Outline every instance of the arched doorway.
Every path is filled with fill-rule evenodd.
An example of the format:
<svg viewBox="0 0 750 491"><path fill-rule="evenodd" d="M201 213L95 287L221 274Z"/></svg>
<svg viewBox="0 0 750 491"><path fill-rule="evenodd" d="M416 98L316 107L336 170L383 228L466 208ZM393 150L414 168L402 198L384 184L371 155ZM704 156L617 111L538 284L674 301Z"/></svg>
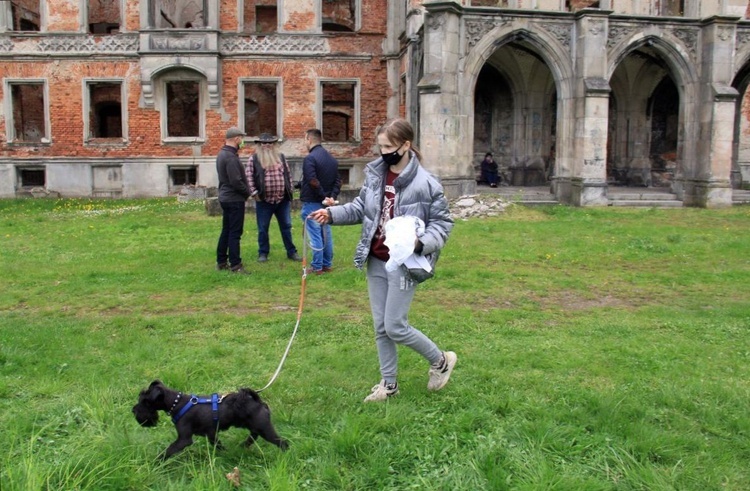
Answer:
<svg viewBox="0 0 750 491"><path fill-rule="evenodd" d="M553 74L532 44L524 40L522 36L515 36L512 41L500 47L486 60L478 75L474 92L474 116L473 159L478 185L485 185L481 180L480 163L486 153L491 152L498 164L503 184L515 186L544 186L548 184L554 165L554 157L557 98Z"/></svg>
<svg viewBox="0 0 750 491"><path fill-rule="evenodd" d="M609 128L607 146L607 179L609 185L622 186L671 188L679 171L680 93L667 64L656 50L647 42L623 58L615 70L610 80L611 92L609 108Z"/></svg>

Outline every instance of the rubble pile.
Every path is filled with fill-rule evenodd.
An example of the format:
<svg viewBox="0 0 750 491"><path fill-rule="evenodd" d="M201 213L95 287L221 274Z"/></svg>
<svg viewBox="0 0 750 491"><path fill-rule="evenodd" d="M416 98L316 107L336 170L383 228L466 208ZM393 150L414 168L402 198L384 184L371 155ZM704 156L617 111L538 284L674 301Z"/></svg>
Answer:
<svg viewBox="0 0 750 491"><path fill-rule="evenodd" d="M466 219L476 217L488 217L497 216L505 212L505 209L513 204L497 196L487 195L469 195L462 196L450 202L450 208L454 219Z"/></svg>

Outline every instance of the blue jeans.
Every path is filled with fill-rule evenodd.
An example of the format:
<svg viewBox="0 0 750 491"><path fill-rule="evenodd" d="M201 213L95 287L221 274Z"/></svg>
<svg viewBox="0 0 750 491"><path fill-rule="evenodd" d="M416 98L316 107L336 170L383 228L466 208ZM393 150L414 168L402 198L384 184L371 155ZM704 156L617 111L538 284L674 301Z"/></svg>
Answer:
<svg viewBox="0 0 750 491"><path fill-rule="evenodd" d="M276 216L284 245L288 257L298 253L292 239L291 201L286 199L281 202L276 204L271 204L264 201L256 201L256 218L258 230L258 253L267 255L270 251L269 234L268 232L272 216Z"/></svg>
<svg viewBox="0 0 750 491"><path fill-rule="evenodd" d="M217 247L217 264L225 264L229 259L229 264L233 267L242 263L240 252L240 242L243 231L245 212L245 201L239 201L237 202L219 202L223 211L222 228Z"/></svg>
<svg viewBox="0 0 750 491"><path fill-rule="evenodd" d="M333 259L333 239L331 225L321 225L313 220L309 220L305 221L308 215L315 211L324 207L321 203L313 202L303 202L302 207L301 216L304 224L306 222L306 231L311 249L313 258L311 264L313 270L318 271L324 268L331 268Z"/></svg>

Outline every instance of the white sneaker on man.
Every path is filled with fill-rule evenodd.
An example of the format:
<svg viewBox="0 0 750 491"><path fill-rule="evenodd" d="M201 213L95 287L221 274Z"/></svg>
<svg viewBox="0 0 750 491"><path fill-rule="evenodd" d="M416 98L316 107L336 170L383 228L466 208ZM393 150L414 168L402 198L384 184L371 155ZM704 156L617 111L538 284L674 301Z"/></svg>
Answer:
<svg viewBox="0 0 750 491"><path fill-rule="evenodd" d="M442 362L431 366L428 373L429 375L428 390L435 391L442 389L446 385L457 362L457 355L453 352L447 351L443 353L443 358Z"/></svg>
<svg viewBox="0 0 750 491"><path fill-rule="evenodd" d="M374 402L383 401L387 399L388 397L395 396L399 391L397 383L394 383L392 387L388 386L385 381L386 380L381 379L380 383L372 387L371 394L367 396L364 400L364 402Z"/></svg>

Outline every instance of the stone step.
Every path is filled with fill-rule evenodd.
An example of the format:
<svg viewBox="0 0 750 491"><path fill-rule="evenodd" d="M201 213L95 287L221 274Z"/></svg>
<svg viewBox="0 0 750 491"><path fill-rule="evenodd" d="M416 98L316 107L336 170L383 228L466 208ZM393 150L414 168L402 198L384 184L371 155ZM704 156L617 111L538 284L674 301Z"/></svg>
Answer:
<svg viewBox="0 0 750 491"><path fill-rule="evenodd" d="M746 190L734 190L732 200L733 204L750 204L750 191Z"/></svg>
<svg viewBox="0 0 750 491"><path fill-rule="evenodd" d="M641 200L647 200L651 201L660 200L668 201L673 200L677 200L677 195L670 193L650 193L628 192L619 192L615 193L608 193L609 200L624 200L628 201Z"/></svg>
<svg viewBox="0 0 750 491"><path fill-rule="evenodd" d="M619 199L610 199L609 206L624 207L650 207L667 208L682 207L683 205L682 201L676 200L670 200L656 199L652 200L648 199L623 200Z"/></svg>

